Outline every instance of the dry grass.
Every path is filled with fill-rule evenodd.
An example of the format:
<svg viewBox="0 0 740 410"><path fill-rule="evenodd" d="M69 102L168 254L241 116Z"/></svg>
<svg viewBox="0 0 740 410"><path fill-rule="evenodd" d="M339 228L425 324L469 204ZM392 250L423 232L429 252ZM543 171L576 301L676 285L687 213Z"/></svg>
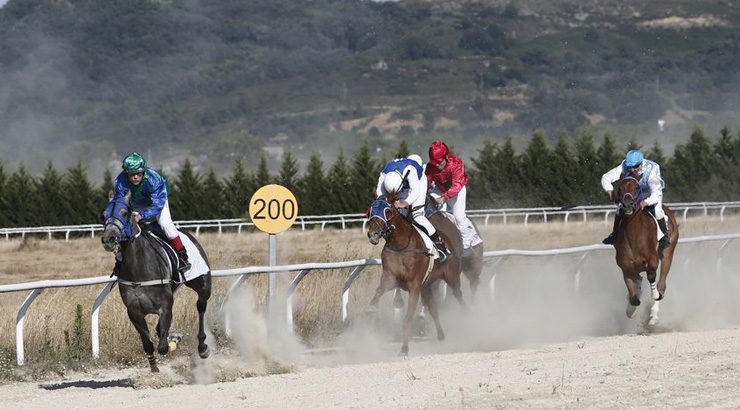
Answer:
<svg viewBox="0 0 740 410"><path fill-rule="evenodd" d="M112 256L104 251L97 239L85 238L68 241L39 239L0 241L0 284L16 283L36 280L90 277L108 274L113 264ZM84 344L89 352L89 323L92 304L102 286L68 289L45 290L28 311L25 329L25 351L32 370L42 372L63 372L70 366L90 366L90 360L71 360L71 353L63 332L73 333L77 303L83 306ZM347 270L313 271L298 287L294 308L296 334L304 345L315 346L330 345L343 330L341 318L341 289ZM612 226L604 222L573 222L566 224L558 222L547 224L495 224L481 229L488 250L513 248L524 249L541 249L597 243ZM380 247L372 247L358 229L345 231L324 231L288 232L278 236L278 264L334 261L379 257ZM138 336L128 319L116 290L101 307L101 364L146 366ZM199 238L209 255L213 270L267 264L267 237L261 233L229 234L202 234ZM15 313L27 294L23 293L0 294L0 379L16 377L18 373L8 371L15 358ZM184 288L177 293L172 329L185 334L181 345L168 361L196 351L197 313L195 307L195 293ZM716 218L694 218L682 223L682 237L738 232L740 217L721 222ZM215 278L214 293L209 303L208 322L219 347L227 347L230 343L224 336L220 309L227 288L233 278ZM365 270L352 287L349 313L354 316L369 300L379 279L379 268L373 267ZM256 311L263 311L267 284L266 275L255 275L247 280L244 286L253 289ZM278 288L281 294L292 278L292 274L280 274ZM390 305L389 301L382 301L381 306ZM153 329L156 317L150 323Z"/></svg>

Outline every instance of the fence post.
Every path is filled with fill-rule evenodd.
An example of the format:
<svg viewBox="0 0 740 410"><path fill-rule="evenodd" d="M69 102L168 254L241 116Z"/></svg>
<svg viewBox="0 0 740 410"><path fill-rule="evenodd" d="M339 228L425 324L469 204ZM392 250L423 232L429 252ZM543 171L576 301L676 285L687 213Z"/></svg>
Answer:
<svg viewBox="0 0 740 410"><path fill-rule="evenodd" d="M342 322L346 322L348 315L349 290L352 283L359 274L367 265L360 265L353 269L345 280L343 288L342 299Z"/></svg>
<svg viewBox="0 0 740 410"><path fill-rule="evenodd" d="M114 281L105 285L105 286L101 291L94 302L91 319L91 336L92 354L95 359L99 358L99 309L105 299L117 282L118 281Z"/></svg>
<svg viewBox="0 0 740 410"><path fill-rule="evenodd" d="M17 364L20 366L24 365L24 341L23 330L25 315L30 305L43 290L44 289L34 289L26 298L19 309L16 320L16 348Z"/></svg>
<svg viewBox="0 0 740 410"><path fill-rule="evenodd" d="M288 287L286 291L286 320L289 334L294 334L293 317L293 308L292 303L293 299L293 295L297 286L300 282L310 271L310 269L304 269L299 272L294 278Z"/></svg>

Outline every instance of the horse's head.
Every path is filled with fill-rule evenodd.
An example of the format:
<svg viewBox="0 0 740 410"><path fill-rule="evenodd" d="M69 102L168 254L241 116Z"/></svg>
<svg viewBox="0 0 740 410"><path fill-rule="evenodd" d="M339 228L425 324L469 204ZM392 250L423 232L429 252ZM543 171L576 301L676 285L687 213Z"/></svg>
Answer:
<svg viewBox="0 0 740 410"><path fill-rule="evenodd" d="M379 243L381 237L387 239L391 234L394 227L391 221L396 211L390 203L384 199L381 198L373 202L368 213L368 228L367 235L371 244L376 245Z"/></svg>
<svg viewBox="0 0 740 410"><path fill-rule="evenodd" d="M104 224L104 228L101 240L103 246L105 250L111 252L116 250L122 241L126 240L132 236L132 224L130 220L130 216L128 196L123 198L115 200L111 200L103 213Z"/></svg>
<svg viewBox="0 0 740 410"><path fill-rule="evenodd" d="M626 215L631 215L638 207L640 202L644 199L642 189L637 179L631 176L626 176L619 180L619 186L618 190L619 194L619 205L620 207Z"/></svg>

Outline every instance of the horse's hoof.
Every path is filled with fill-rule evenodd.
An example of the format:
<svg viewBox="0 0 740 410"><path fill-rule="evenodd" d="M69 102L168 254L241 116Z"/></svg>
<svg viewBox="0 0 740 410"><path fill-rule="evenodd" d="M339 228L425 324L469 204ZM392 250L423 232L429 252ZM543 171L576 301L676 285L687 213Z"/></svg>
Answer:
<svg viewBox="0 0 740 410"><path fill-rule="evenodd" d="M203 350L199 348L199 354L200 358L205 359L209 357L210 355L210 350L208 346L204 344Z"/></svg>
<svg viewBox="0 0 740 410"><path fill-rule="evenodd" d="M408 345L403 345L401 348L400 353L399 351L399 356L403 356L404 357L408 356L408 350L409 352Z"/></svg>
<svg viewBox="0 0 740 410"><path fill-rule="evenodd" d="M438 341L442 342L445 338L445 334L443 332L439 332L438 335Z"/></svg>
<svg viewBox="0 0 740 410"><path fill-rule="evenodd" d="M151 372L154 373L159 373L160 371L157 365L155 364L151 365L150 364Z"/></svg>
<svg viewBox="0 0 740 410"><path fill-rule="evenodd" d="M655 300L659 300L663 297L657 289L652 289L652 298Z"/></svg>
<svg viewBox="0 0 740 410"><path fill-rule="evenodd" d="M663 299L664 298L664 294L661 292L659 292L659 295L657 299L654 300L659 301Z"/></svg>
<svg viewBox="0 0 740 410"><path fill-rule="evenodd" d="M628 318L632 319L636 315L637 307L630 304L627 308L626 310L626 314Z"/></svg>

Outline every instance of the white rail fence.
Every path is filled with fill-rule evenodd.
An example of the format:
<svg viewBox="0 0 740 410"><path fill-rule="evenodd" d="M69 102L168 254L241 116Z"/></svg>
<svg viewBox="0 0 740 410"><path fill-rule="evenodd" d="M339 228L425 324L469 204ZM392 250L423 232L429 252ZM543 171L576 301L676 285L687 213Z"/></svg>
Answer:
<svg viewBox="0 0 740 410"><path fill-rule="evenodd" d="M616 209L614 205L587 205L568 208L551 207L531 208L511 208L467 210L467 216L478 221L482 221L486 226L490 223L522 223L527 224L533 221L546 223L555 220L561 220L567 223L573 220L586 221L598 218L607 221ZM6 240L16 237L24 238L28 234L45 235L50 239L63 235L65 240L69 240L71 234L88 234L93 237L104 228L99 224L6 228L0 228L0 236L4 236ZM323 230L328 226L344 229L360 226L364 229L367 221L364 214L340 214L336 215L310 216L299 216L292 228L304 230L316 227ZM685 221L690 216L699 216L718 215L722 222L729 210L735 213L740 212L740 201L738 202L704 202L667 204L667 205ZM194 231L197 236L201 231L214 231L221 233L226 230L240 233L244 229L252 229L253 223L246 219L214 219L212 220L187 220L174 222L178 228Z"/></svg>
<svg viewBox="0 0 740 410"><path fill-rule="evenodd" d="M231 284L225 300L238 288L248 275L273 272L286 273L296 273L281 300L270 301L270 305L281 301L285 303L286 313L285 321L289 332L293 333L293 295L302 279L315 270L351 268L345 279L341 295L341 310L342 320L346 321L348 317L350 287L366 266L380 265L380 259L361 259L341 262L296 264L269 267L261 266L212 271L213 277L238 277ZM0 285L0 293L31 291L19 307L16 317L16 352L18 365L23 365L25 361L24 348L24 323L26 314L33 301L46 289L101 285L105 285L94 301L91 314L91 344L93 357L98 358L100 353L99 326L99 312L102 304L117 282L109 276L67 280L50 280L4 285ZM612 250L611 246L598 244L577 247L541 250L509 250L489 251L484 253L485 263L494 262L489 269L492 273L488 281L492 300L495 296L495 280L503 263L511 256L534 257L543 257L568 254L582 254L575 267L574 280L575 289L579 290L581 267L589 254L593 252ZM716 267L718 271L722 268L722 258L730 243L740 238L740 234L726 234L728 235L705 236L680 239L679 244L695 243L711 241L724 241L718 249L716 257ZM227 333L230 324L226 323Z"/></svg>

